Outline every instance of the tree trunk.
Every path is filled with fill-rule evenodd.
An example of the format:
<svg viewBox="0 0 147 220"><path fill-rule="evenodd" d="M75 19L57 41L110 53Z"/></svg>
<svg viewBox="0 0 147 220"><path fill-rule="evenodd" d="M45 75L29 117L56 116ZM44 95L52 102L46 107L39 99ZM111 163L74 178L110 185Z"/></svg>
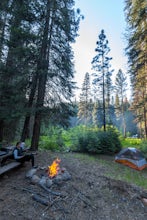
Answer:
<svg viewBox="0 0 147 220"><path fill-rule="evenodd" d="M33 134L31 144L31 150L38 150L38 146L40 133L41 123L42 113L44 101L46 85L48 71L49 61L49 53L50 43L48 37L49 32L51 36L51 30L49 31L50 12L50 6L51 2L49 1L47 1L47 8L46 19L45 24L43 37L42 41L42 45L40 53L40 60L38 61L37 72L39 77L38 78L38 89L37 98L36 109L34 125L33 130Z"/></svg>
<svg viewBox="0 0 147 220"><path fill-rule="evenodd" d="M26 116L23 129L21 137L21 141L25 142L25 139L29 138L29 133L30 135L29 129L30 119L30 115L29 115L27 116Z"/></svg>
<svg viewBox="0 0 147 220"><path fill-rule="evenodd" d="M106 111L105 106L105 72L104 68L102 69L103 73L103 121L104 131L106 131L106 112L105 109ZM104 66L104 57L102 57L102 62Z"/></svg>
<svg viewBox="0 0 147 220"><path fill-rule="evenodd" d="M45 73L44 71L43 75L45 76L40 75L39 83L38 88L38 95L36 107L35 119L34 122L33 133L31 145L31 150L38 150L38 146L40 133L41 122L43 106L44 102L45 91L46 83L47 72Z"/></svg>
<svg viewBox="0 0 147 220"><path fill-rule="evenodd" d="M146 113L146 109L144 105L144 129L145 133L144 131L145 136L145 140L147 137L147 124Z"/></svg>
<svg viewBox="0 0 147 220"><path fill-rule="evenodd" d="M1 118L0 123L0 142L4 141L3 140L3 134L4 126L4 122Z"/></svg>
<svg viewBox="0 0 147 220"><path fill-rule="evenodd" d="M7 15L6 11L4 15L2 16L4 16L3 23L0 19L0 28L1 32L0 41L0 61L2 57L3 52L2 54L4 41L5 37L4 39L6 25Z"/></svg>
<svg viewBox="0 0 147 220"><path fill-rule="evenodd" d="M30 135L29 129L30 125L31 111L33 104L36 91L37 83L38 75L37 73L33 75L32 84L32 86L29 98L28 105L29 112L26 115L26 116L23 129L21 137L21 140L25 142L25 139L28 138L29 138L29 133Z"/></svg>

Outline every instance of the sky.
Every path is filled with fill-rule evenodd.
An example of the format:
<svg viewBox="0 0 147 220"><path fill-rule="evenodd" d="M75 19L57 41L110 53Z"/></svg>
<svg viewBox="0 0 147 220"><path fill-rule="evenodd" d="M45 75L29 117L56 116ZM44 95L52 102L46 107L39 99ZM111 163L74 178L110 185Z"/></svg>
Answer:
<svg viewBox="0 0 147 220"><path fill-rule="evenodd" d="M123 8L124 10L124 0L75 0L75 8L80 8L82 16L84 14L84 20L81 20L78 33L80 35L76 38L76 42L73 46L74 54L75 60L74 58L75 68L75 80L79 89L76 93L76 97L80 97L79 96L86 72L90 74L92 73L92 67L91 62L93 58L96 54L95 50L96 46L96 42L100 33L102 29L104 29L106 37L109 43L110 51L109 55L112 59L111 64L113 70L114 68L113 79L120 68L125 74L127 71L127 58L125 55L124 51L126 44L124 36L126 28L125 18Z"/></svg>

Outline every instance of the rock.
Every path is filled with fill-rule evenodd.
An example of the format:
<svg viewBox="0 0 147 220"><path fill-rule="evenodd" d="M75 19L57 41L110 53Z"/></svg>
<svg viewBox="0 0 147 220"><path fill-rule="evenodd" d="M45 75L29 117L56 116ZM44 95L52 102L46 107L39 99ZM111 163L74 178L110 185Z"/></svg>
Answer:
<svg viewBox="0 0 147 220"><path fill-rule="evenodd" d="M40 179L37 175L33 175L31 179L31 183L36 184L40 181Z"/></svg>
<svg viewBox="0 0 147 220"><path fill-rule="evenodd" d="M40 185L46 185L46 180L47 180L45 176L42 176L42 177L39 182Z"/></svg>
<svg viewBox="0 0 147 220"><path fill-rule="evenodd" d="M61 175L57 175L54 179L53 177L53 183L58 184L56 185L61 185L63 182L62 176Z"/></svg>
<svg viewBox="0 0 147 220"><path fill-rule="evenodd" d="M40 166L40 170L46 170L48 168L46 166L42 166L41 168Z"/></svg>
<svg viewBox="0 0 147 220"><path fill-rule="evenodd" d="M26 178L32 178L32 176L36 173L37 169L35 168L33 168L26 173Z"/></svg>
<svg viewBox="0 0 147 220"><path fill-rule="evenodd" d="M142 201L145 206L147 206L147 198L142 198Z"/></svg>
<svg viewBox="0 0 147 220"><path fill-rule="evenodd" d="M62 180L65 181L71 180L71 174L70 176L69 172L65 171L66 172L62 173Z"/></svg>
<svg viewBox="0 0 147 220"><path fill-rule="evenodd" d="M49 189L53 183L54 182L50 179L48 177L46 181L46 185Z"/></svg>

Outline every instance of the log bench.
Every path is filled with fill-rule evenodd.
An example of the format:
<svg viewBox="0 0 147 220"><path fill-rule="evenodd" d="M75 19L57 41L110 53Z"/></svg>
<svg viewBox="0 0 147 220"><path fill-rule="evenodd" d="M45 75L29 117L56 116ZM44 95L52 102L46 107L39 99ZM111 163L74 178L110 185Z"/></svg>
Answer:
<svg viewBox="0 0 147 220"><path fill-rule="evenodd" d="M3 148L0 149L0 175L10 170L20 166L21 165L23 164L17 161L15 161L13 154L13 152L14 146L11 147L7 147ZM25 148L24 151L25 152L29 151L31 149L29 148ZM35 153L31 153L35 155L37 153L33 152Z"/></svg>
<svg viewBox="0 0 147 220"><path fill-rule="evenodd" d="M1 167L0 168L0 175L11 170L12 169L13 169L21 165L21 163L16 161L12 161L14 162L11 162Z"/></svg>
<svg viewBox="0 0 147 220"><path fill-rule="evenodd" d="M0 152L0 175L4 174L4 173L9 171L21 165L21 163L14 160L13 157L13 150L5 149L1 149Z"/></svg>

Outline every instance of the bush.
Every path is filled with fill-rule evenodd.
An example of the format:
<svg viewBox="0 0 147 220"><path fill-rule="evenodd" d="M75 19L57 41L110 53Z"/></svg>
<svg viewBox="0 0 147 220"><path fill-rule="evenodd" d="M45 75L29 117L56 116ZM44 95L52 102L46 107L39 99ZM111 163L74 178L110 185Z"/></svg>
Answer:
<svg viewBox="0 0 147 220"><path fill-rule="evenodd" d="M110 127L106 132L102 131L97 128L92 128L84 126L76 126L78 127L71 128L67 130L62 129L57 127L53 127L48 134L48 136L41 136L40 139L39 144L39 148L43 149L47 149L53 151L73 151L84 152L102 154L113 154L121 150L121 144L118 137L118 133Z"/></svg>
<svg viewBox="0 0 147 220"><path fill-rule="evenodd" d="M142 151L146 158L147 158L147 140L143 140L140 145L139 149Z"/></svg>
<svg viewBox="0 0 147 220"><path fill-rule="evenodd" d="M40 137L39 146L40 149L45 149L53 151L59 151L60 150L60 146L56 140L52 137L46 136L42 136Z"/></svg>
<svg viewBox="0 0 147 220"><path fill-rule="evenodd" d="M88 131L84 131L82 135L80 132L78 139L78 142L76 148L77 151L84 152L94 153L103 154L113 154L119 152L121 149L121 144L118 135L115 131L111 130L105 131L100 131L86 130Z"/></svg>

